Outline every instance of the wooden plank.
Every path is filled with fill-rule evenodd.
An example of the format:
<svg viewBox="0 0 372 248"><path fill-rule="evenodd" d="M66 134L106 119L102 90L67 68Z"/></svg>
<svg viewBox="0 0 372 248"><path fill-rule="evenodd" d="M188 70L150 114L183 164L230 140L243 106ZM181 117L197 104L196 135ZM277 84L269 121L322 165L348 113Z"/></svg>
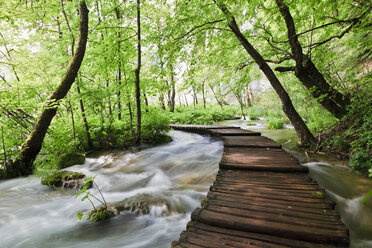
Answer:
<svg viewBox="0 0 372 248"><path fill-rule="evenodd" d="M245 195L233 194L225 192L215 191L208 191L208 199L210 200L215 199L223 201L230 201L247 204L262 205L273 204L271 205L281 206L285 207L292 208L298 207L304 209L308 209L308 211L322 211L328 214L329 210L334 210L334 203L329 201L313 202L294 201L291 199L286 199L282 197L272 197L258 194L254 195Z"/></svg>
<svg viewBox="0 0 372 248"><path fill-rule="evenodd" d="M276 222L275 218L271 220L250 218L221 213L199 208L192 213L192 220L203 223L219 227L250 232L255 232L288 238L296 237L296 239L313 242L334 244L347 246L349 242L347 230L346 228L340 230L323 228L316 226L305 226L297 224L293 224Z"/></svg>
<svg viewBox="0 0 372 248"><path fill-rule="evenodd" d="M240 147L259 148L280 149L281 145L265 137L261 136L225 136L221 139L223 139L224 145L226 147Z"/></svg>
<svg viewBox="0 0 372 248"><path fill-rule="evenodd" d="M256 132L247 130L230 128L221 128L217 129L213 129L209 131L212 135L221 136L260 136L261 134L260 132Z"/></svg>
<svg viewBox="0 0 372 248"><path fill-rule="evenodd" d="M289 154L280 149L280 145L273 141L261 136L257 133L239 129L219 126L211 128L191 125L175 127L185 130L208 133L222 138L224 142L224 153L220 163L220 167L214 183L210 188L206 199L202 201L202 209L196 209L192 214L187 230L181 234L179 242L173 242L172 247L201 247L212 248L227 247L231 248L282 247L347 247L349 243L348 231L334 208L335 203L324 198L324 189L311 179L307 173L308 169L302 166Z"/></svg>
<svg viewBox="0 0 372 248"><path fill-rule="evenodd" d="M200 233L207 235L220 235L225 238L238 239L243 241L246 243L251 243L260 245L260 247L272 247L270 248L279 247L287 247L310 248L314 248L314 243L307 242L293 239L289 239L270 235L256 233L250 232L246 232L229 229L213 226L208 225L201 223L190 221L187 225L187 231L195 232ZM316 244L316 247L322 248L329 247L335 247L333 246L327 246L320 244Z"/></svg>
<svg viewBox="0 0 372 248"><path fill-rule="evenodd" d="M251 148L246 148L226 147L222 158L220 164L220 169L251 170L256 170L260 171L262 170L273 171L296 172L308 172L308 168L300 165L298 161L292 157L292 156L280 149L273 149Z"/></svg>
<svg viewBox="0 0 372 248"><path fill-rule="evenodd" d="M238 127L228 126L210 125L184 125L170 124L170 126L172 129L179 130L196 130L201 129L205 130L212 129L241 129Z"/></svg>

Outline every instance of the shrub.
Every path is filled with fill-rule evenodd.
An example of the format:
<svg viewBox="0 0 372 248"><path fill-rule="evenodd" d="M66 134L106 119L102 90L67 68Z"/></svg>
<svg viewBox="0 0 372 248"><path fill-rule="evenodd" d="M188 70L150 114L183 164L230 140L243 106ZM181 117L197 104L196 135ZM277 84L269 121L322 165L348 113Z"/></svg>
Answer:
<svg viewBox="0 0 372 248"><path fill-rule="evenodd" d="M280 119L269 119L267 120L268 128L273 129L279 129L283 128L284 122Z"/></svg>

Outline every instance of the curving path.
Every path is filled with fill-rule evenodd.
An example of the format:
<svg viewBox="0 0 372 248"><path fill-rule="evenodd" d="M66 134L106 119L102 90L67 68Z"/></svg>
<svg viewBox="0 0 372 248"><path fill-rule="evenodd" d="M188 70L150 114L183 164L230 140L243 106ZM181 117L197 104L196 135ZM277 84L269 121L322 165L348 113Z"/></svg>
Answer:
<svg viewBox="0 0 372 248"><path fill-rule="evenodd" d="M349 243L348 231L334 208L335 204L324 198L324 190L308 176L308 169L300 165L298 161L283 150L279 144L263 136L259 133L245 130L235 127L191 125L170 125L173 129L214 135L220 137L224 143L224 150L216 180L210 188L207 198L202 201L201 207L194 210L186 230L181 233L179 240L172 243L171 248L177 248L184 247L189 248L204 247L208 248L239 247L348 247Z"/></svg>

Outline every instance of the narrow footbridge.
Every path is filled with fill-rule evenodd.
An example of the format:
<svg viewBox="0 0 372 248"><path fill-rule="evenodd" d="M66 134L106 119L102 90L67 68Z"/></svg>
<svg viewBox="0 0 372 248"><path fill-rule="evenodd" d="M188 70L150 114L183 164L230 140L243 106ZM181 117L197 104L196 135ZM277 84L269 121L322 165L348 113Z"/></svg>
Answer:
<svg viewBox="0 0 372 248"><path fill-rule="evenodd" d="M189 125L170 125L173 129L214 135L220 137L224 143L224 150L216 180L210 188L207 198L202 201L201 207L194 210L191 216L191 221L187 224L186 231L181 232L179 240L172 243L171 248L188 248L205 247L209 248L236 247L310 247L349 247L348 231L337 213L334 209L335 203L325 199L324 189L309 177L307 168L300 165L298 161L283 150L279 144L263 136L259 133L245 130L236 127Z"/></svg>

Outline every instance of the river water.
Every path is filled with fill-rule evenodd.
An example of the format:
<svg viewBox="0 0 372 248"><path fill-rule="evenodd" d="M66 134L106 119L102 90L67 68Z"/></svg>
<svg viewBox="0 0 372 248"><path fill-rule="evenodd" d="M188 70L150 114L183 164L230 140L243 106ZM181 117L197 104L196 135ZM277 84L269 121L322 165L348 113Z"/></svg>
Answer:
<svg viewBox="0 0 372 248"><path fill-rule="evenodd" d="M96 183L100 188L107 202L115 202L142 193L147 193L164 200L168 204L152 206L150 214L137 216L129 212L123 212L109 220L101 223L91 223L87 221L77 219L77 211L92 209L87 201L82 202L80 198L75 198L76 190L53 190L40 184L40 179L34 177L13 179L0 182L0 248L65 247L97 247L101 248L126 247L169 247L171 242L178 239L180 232L185 229L186 224L189 220L191 212L200 205L201 199L205 197L209 187L214 181L222 154L222 142L211 137L177 131L171 131L171 135L173 139L172 143L145 149L134 149L126 151L114 151L95 158L88 158L83 165L79 165L68 168L69 170L82 172L89 176L96 176ZM97 190L91 189L92 194L98 195Z"/></svg>
<svg viewBox="0 0 372 248"><path fill-rule="evenodd" d="M142 193L146 193L163 200L167 204L150 206L151 210L149 215L135 215L130 212L124 212L107 221L95 223L77 219L77 212L91 209L90 203L75 197L76 190L52 189L42 185L37 177L19 178L0 182L0 248L23 247L27 248L38 247L129 247L169 247L171 241L176 240L190 218L191 211L200 205L215 177L222 154L222 142L212 137L177 131L171 131L172 143L148 148L135 148L125 151L114 151L92 158L87 158L84 164L68 168L69 170L82 172L89 176L96 176L95 180L102 191L107 202L115 202ZM372 180L355 175L337 158L323 154L305 153L295 147L296 136L291 126L276 131L266 129L264 119L252 122L242 120L226 121L222 125L240 126L244 129L256 130L282 144L285 149L296 157L310 169L310 175L326 189L327 196L337 202L337 208L343 220L350 229L351 247L359 248L372 247L372 199L365 205L360 204L365 195L372 187ZM97 190L91 189L92 194L98 195Z"/></svg>

